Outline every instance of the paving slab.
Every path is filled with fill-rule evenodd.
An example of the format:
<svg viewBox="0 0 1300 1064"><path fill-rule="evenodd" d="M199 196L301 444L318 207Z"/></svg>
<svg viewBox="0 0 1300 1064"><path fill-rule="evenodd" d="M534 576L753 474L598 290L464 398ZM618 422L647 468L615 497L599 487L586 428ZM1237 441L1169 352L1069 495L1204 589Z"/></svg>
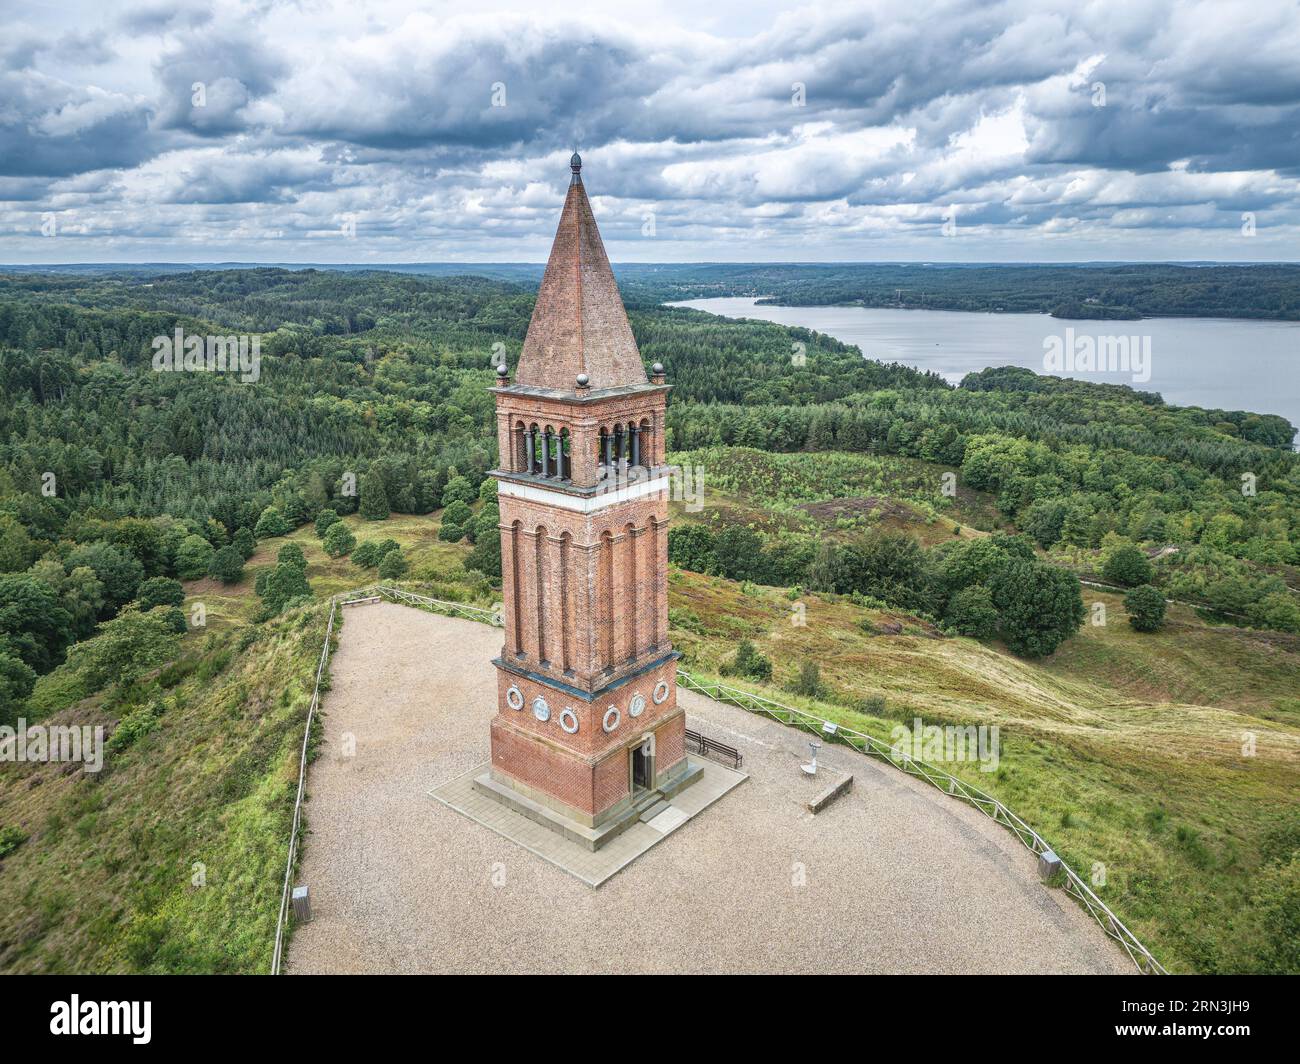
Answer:
<svg viewBox="0 0 1300 1064"><path fill-rule="evenodd" d="M431 790L432 797L472 820L516 843L529 852L578 878L591 887L599 886L746 779L746 775L709 762L701 762L703 776L680 794L692 794L690 810L660 802L666 809L652 820L635 823L594 851L527 817L474 787L474 779L491 769L489 761Z"/></svg>

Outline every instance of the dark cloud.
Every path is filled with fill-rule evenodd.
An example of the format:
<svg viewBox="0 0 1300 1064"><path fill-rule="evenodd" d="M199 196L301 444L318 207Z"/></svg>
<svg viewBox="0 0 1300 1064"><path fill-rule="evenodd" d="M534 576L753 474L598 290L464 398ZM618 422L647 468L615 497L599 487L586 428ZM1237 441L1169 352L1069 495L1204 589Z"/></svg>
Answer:
<svg viewBox="0 0 1300 1064"><path fill-rule="evenodd" d="M203 28L187 32L174 44L165 49L153 67L160 89L158 97L158 122L162 128L183 130L204 137L216 137L243 131L255 124L246 111L250 104L269 95L289 69L288 61L269 47L254 32L213 32Z"/></svg>

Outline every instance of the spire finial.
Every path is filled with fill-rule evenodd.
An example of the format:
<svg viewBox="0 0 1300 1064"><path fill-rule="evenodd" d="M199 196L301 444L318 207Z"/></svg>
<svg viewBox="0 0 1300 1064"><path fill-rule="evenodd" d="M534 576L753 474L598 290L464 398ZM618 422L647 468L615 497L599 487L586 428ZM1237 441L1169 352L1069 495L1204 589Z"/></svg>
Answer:
<svg viewBox="0 0 1300 1064"><path fill-rule="evenodd" d="M575 148L570 160L570 166L572 173L571 184L581 184L581 179L580 174L582 163L581 158Z"/></svg>

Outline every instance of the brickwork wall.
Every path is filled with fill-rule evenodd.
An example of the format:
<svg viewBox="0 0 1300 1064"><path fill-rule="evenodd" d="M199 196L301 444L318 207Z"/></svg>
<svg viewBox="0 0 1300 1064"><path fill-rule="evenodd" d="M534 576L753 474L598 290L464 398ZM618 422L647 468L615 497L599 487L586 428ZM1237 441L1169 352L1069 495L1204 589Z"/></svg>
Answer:
<svg viewBox="0 0 1300 1064"><path fill-rule="evenodd" d="M595 810L598 813L608 809L629 794L630 786L630 763L626 747L620 747L595 765L593 772L593 787Z"/></svg>
<svg viewBox="0 0 1300 1064"><path fill-rule="evenodd" d="M547 744L495 719L491 725L492 768L592 816L598 811L595 803L594 776L591 765L583 759Z"/></svg>
<svg viewBox="0 0 1300 1064"><path fill-rule="evenodd" d="M506 495L500 496L504 608L507 653L529 668L566 676L568 681L589 691L635 669L648 656L668 650L666 595L668 500L661 492L585 514Z"/></svg>
<svg viewBox="0 0 1300 1064"><path fill-rule="evenodd" d="M498 716L508 718L514 728L537 736L589 759L599 758L615 747L634 743L676 712L676 660L670 660L617 688L589 701L531 678L518 675L506 668L497 668L498 694ZM564 732L559 717L564 709L571 709L579 729L573 733ZM516 686L524 698L519 710L511 709L506 700L507 690ZM549 720L542 721L534 714L534 699L543 697L549 710ZM604 719L611 708L618 710L618 723L610 733L604 730ZM655 688L661 681L667 686L667 698L659 706L652 701ZM630 710L634 696L644 698L644 708L639 716L633 717Z"/></svg>
<svg viewBox="0 0 1300 1064"><path fill-rule="evenodd" d="M681 762L686 757L685 744L685 718L683 713L665 722L655 733L656 761L656 773L665 773Z"/></svg>

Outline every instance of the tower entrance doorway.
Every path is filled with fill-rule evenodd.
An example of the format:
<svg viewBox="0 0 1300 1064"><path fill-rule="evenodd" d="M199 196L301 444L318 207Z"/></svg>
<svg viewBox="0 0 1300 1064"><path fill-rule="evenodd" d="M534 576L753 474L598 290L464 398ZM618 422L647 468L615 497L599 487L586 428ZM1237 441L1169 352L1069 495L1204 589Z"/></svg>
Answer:
<svg viewBox="0 0 1300 1064"><path fill-rule="evenodd" d="M632 787L633 792L642 791L649 788L652 771L650 748L648 743L642 743L631 750L631 765Z"/></svg>

